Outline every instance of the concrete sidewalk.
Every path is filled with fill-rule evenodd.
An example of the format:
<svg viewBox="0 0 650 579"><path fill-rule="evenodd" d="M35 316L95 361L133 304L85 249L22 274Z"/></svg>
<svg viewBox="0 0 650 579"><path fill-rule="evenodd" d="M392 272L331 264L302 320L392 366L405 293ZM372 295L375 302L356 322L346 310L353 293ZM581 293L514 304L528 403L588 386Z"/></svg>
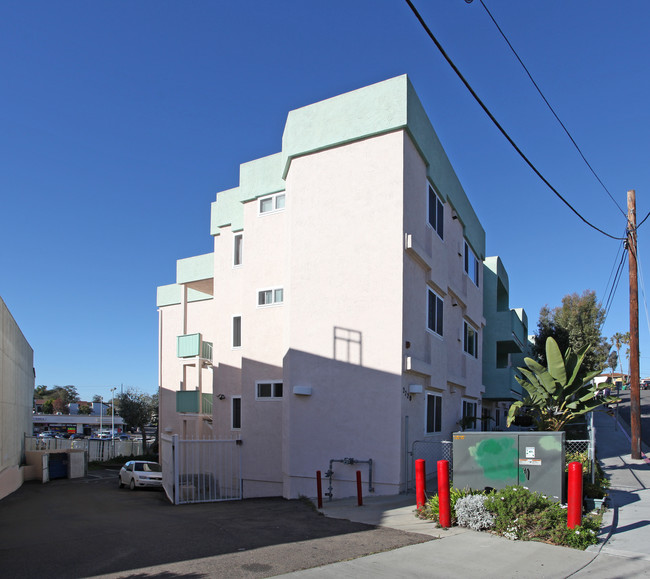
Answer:
<svg viewBox="0 0 650 579"><path fill-rule="evenodd" d="M534 577L563 578L567 577L605 579L650 576L650 460L631 460L629 434L606 412L596 412L594 419L596 429L598 458L611 483L610 506L605 515L599 544L583 551L541 543L513 541L486 533L481 533L458 527L445 530L414 516L414 495L364 498L364 506L358 508L356 499L336 500L325 504L322 512L329 517L340 518L428 535L433 539L429 542L285 575L297 578L333 578L400 577L419 578L444 577L485 578Z"/></svg>

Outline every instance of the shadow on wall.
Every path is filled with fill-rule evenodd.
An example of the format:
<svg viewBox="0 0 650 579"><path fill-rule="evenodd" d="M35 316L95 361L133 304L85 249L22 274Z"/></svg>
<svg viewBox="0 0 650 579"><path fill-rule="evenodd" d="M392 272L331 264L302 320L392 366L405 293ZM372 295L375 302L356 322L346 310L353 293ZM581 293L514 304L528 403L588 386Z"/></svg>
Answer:
<svg viewBox="0 0 650 579"><path fill-rule="evenodd" d="M333 358L336 360L362 366L362 333L359 331L335 326L333 330Z"/></svg>

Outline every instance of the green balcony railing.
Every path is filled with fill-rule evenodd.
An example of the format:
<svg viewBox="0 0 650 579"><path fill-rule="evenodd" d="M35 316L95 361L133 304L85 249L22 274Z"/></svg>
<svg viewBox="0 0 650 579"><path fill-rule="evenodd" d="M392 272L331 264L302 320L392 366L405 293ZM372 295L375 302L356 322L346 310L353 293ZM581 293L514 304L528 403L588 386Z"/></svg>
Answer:
<svg viewBox="0 0 650 579"><path fill-rule="evenodd" d="M180 413L188 413L212 415L212 410L213 394L209 393L202 393L202 409L199 405L199 391L176 391L176 411Z"/></svg>
<svg viewBox="0 0 650 579"><path fill-rule="evenodd" d="M177 337L177 356L180 358L200 357L212 361L212 343L210 342L203 341L201 333L194 333L196 334L182 335Z"/></svg>

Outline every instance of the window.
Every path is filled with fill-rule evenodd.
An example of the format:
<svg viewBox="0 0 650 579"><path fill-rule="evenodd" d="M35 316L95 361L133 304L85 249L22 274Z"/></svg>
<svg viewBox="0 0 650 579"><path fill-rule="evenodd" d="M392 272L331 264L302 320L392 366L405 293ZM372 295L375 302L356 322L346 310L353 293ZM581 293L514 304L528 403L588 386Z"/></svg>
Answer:
<svg viewBox="0 0 650 579"><path fill-rule="evenodd" d="M285 193L278 193L273 195L267 196L259 199L259 214L264 214L277 211L284 209L285 205Z"/></svg>
<svg viewBox="0 0 650 579"><path fill-rule="evenodd" d="M462 420L465 430L472 430L476 428L477 407L477 403L465 400L463 400L462 405Z"/></svg>
<svg viewBox="0 0 650 579"><path fill-rule="evenodd" d="M260 290L258 293L258 306L265 306L283 303L283 288L274 288L272 289Z"/></svg>
<svg viewBox="0 0 650 579"><path fill-rule="evenodd" d="M444 239L444 207L438 196L431 185L429 185L428 200L428 223L437 233L441 239Z"/></svg>
<svg viewBox="0 0 650 579"><path fill-rule="evenodd" d="M436 293L429 289L428 292L428 313L427 326L429 330L441 336L443 335L443 300Z"/></svg>
<svg viewBox="0 0 650 579"><path fill-rule="evenodd" d="M464 247L464 269L466 273L477 287L479 286L479 267L480 262L472 250L469 246L467 242L465 242Z"/></svg>
<svg viewBox="0 0 650 579"><path fill-rule="evenodd" d="M465 321L464 324L464 332L463 347L465 352L473 357L478 358L478 331Z"/></svg>
<svg viewBox="0 0 650 579"><path fill-rule="evenodd" d="M243 262L243 234L238 234L234 236L233 262L233 266L240 266Z"/></svg>
<svg viewBox="0 0 650 579"><path fill-rule="evenodd" d="M442 414L442 396L435 394L427 393L426 412L426 433L429 434L439 432L441 432Z"/></svg>
<svg viewBox="0 0 650 579"><path fill-rule="evenodd" d="M241 429L241 397L233 397L231 400L231 427L233 430L237 430Z"/></svg>
<svg viewBox="0 0 650 579"><path fill-rule="evenodd" d="M237 348L241 347L241 316L234 316L232 319L232 347Z"/></svg>
<svg viewBox="0 0 650 579"><path fill-rule="evenodd" d="M283 382L257 382L256 385L256 399L277 399L282 398L283 394Z"/></svg>

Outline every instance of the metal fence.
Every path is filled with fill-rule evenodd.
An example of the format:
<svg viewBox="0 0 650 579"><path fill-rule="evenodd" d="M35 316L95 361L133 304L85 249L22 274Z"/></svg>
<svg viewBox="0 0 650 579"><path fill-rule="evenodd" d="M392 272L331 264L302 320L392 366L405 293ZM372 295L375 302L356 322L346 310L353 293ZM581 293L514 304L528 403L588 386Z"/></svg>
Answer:
<svg viewBox="0 0 650 579"><path fill-rule="evenodd" d="M117 457L126 457L139 456L143 454L143 446L142 441L138 441L130 440L126 441L105 439L74 439L42 438L25 436L25 451L38 450L46 450L51 451L72 449L85 450L88 462L92 462L96 461L103 462L111 460Z"/></svg>
<svg viewBox="0 0 650 579"><path fill-rule="evenodd" d="M453 465L453 446L451 441L441 441L419 440L413 442L411 452L410 470L407 485L407 491L415 489L415 460L421 459L425 459L425 469L427 484L437 478L437 462L440 460L448 460L451 474Z"/></svg>
<svg viewBox="0 0 650 579"><path fill-rule="evenodd" d="M163 435L161 439L160 458L163 471L163 487L169 500L174 504L178 504L240 500L242 496L241 467L241 448L239 440L182 440L176 435L171 436Z"/></svg>

